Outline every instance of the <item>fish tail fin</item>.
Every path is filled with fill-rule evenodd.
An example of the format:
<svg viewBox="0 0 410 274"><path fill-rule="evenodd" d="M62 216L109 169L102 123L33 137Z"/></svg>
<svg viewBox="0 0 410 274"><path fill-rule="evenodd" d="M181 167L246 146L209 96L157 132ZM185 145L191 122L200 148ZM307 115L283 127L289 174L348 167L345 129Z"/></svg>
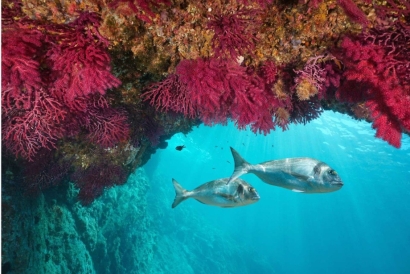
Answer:
<svg viewBox="0 0 410 274"><path fill-rule="evenodd" d="M228 184L232 181L233 181L242 175L248 173L251 165L245 160L244 160L236 150L231 147L230 146L231 151L234 161L234 171L227 183Z"/></svg>
<svg viewBox="0 0 410 274"><path fill-rule="evenodd" d="M175 189L176 195L172 205L172 208L174 208L180 203L188 198L190 198L185 194L187 194L187 190L186 190L174 179L172 179L173 184Z"/></svg>

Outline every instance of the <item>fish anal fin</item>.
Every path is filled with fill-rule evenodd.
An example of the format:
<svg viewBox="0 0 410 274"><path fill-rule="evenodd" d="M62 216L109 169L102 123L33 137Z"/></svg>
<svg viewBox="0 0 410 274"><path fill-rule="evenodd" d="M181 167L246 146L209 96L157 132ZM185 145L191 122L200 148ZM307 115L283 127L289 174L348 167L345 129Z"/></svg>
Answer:
<svg viewBox="0 0 410 274"><path fill-rule="evenodd" d="M304 191L296 189L292 189L293 192L299 193L303 193Z"/></svg>

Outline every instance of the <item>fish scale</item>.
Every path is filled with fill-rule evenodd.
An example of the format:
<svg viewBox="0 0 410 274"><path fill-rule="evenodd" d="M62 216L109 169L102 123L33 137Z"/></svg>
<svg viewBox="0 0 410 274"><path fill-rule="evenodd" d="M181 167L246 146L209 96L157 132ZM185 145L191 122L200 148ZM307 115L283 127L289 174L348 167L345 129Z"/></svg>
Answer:
<svg viewBox="0 0 410 274"><path fill-rule="evenodd" d="M263 162L259 164L253 165L244 160L236 150L231 147L231 151L234 159L234 171L227 183L228 185L234 180L243 175L249 173L255 174L260 179L264 182L271 185L289 189L295 192L308 193L325 193L339 190L343 185L343 183L337 172L325 163L315 159L306 157L296 158L288 158Z"/></svg>

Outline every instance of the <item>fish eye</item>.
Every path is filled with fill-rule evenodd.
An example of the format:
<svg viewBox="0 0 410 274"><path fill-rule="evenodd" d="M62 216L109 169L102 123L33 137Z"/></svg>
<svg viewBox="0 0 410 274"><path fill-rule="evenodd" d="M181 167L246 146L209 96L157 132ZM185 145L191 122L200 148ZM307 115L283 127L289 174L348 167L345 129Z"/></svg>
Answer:
<svg viewBox="0 0 410 274"><path fill-rule="evenodd" d="M328 171L330 175L335 175L338 173L334 170L332 169Z"/></svg>
<svg viewBox="0 0 410 274"><path fill-rule="evenodd" d="M255 189L253 187L249 187L248 190L250 192L255 192Z"/></svg>

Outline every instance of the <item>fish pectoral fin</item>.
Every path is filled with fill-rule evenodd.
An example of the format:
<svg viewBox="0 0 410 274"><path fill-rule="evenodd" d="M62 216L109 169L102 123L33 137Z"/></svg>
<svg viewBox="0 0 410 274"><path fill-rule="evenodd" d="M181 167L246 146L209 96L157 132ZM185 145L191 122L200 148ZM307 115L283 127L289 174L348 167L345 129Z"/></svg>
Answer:
<svg viewBox="0 0 410 274"><path fill-rule="evenodd" d="M230 201L236 202L235 196L224 193L222 193L218 192L217 194L216 192L217 195L226 199Z"/></svg>
<svg viewBox="0 0 410 274"><path fill-rule="evenodd" d="M297 173L287 173L290 175L298 179L299 180L303 181L307 181L311 178L308 176Z"/></svg>

